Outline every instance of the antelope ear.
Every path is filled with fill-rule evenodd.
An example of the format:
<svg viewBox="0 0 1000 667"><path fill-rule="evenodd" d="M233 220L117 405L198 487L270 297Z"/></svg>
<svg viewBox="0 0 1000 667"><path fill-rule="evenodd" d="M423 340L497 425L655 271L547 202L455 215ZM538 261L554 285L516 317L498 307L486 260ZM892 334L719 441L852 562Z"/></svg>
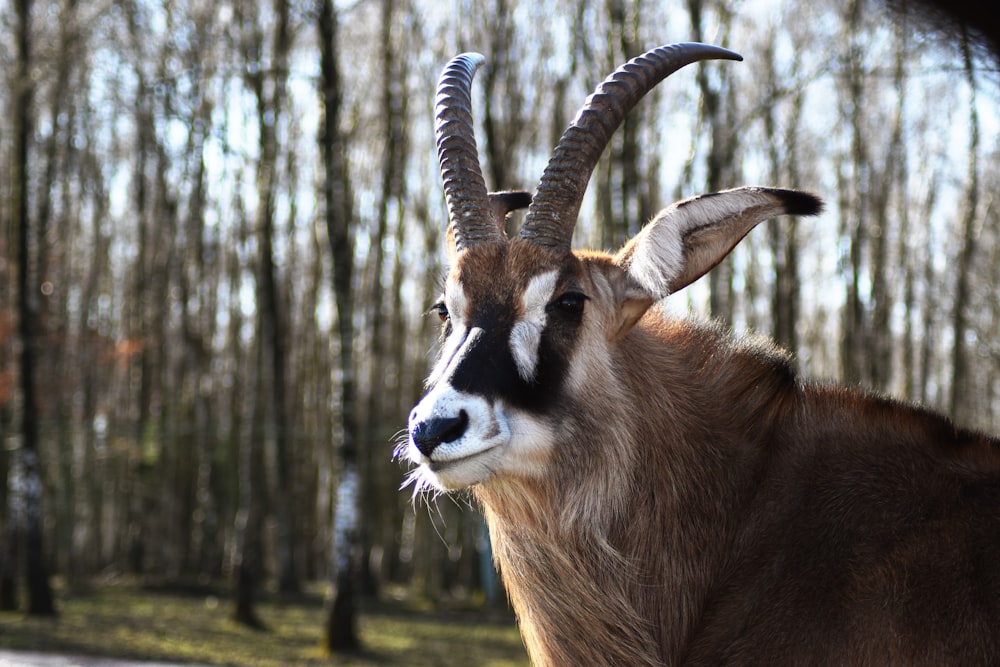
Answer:
<svg viewBox="0 0 1000 667"><path fill-rule="evenodd" d="M688 286L722 261L744 236L760 222L781 214L816 215L822 210L822 201L814 195L800 191L759 187L745 187L692 198L674 204L662 211L615 255L614 260L653 302Z"/></svg>
<svg viewBox="0 0 1000 667"><path fill-rule="evenodd" d="M502 228L506 217L506 216L513 211L526 208L531 204L532 198L532 193L521 190L515 190L513 191L504 191L492 192L488 194L488 198L496 219Z"/></svg>
<svg viewBox="0 0 1000 667"><path fill-rule="evenodd" d="M616 341L622 338L642 317L655 301L649 295L645 290L635 285L625 276L626 283L617 299L619 306L617 314L609 340Z"/></svg>

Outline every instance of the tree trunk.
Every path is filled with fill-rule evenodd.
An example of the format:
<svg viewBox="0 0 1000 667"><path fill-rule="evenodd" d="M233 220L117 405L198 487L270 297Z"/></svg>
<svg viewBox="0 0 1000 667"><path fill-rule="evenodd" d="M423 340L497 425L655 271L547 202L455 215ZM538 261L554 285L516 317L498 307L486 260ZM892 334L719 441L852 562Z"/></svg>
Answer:
<svg viewBox="0 0 1000 667"><path fill-rule="evenodd" d="M698 67L696 75L701 96L702 118L711 137L706 176L706 191L713 192L732 186L734 178L733 168L737 146L737 138L733 131L734 119L727 117L727 110L732 110L735 105L724 102L730 79L730 68L719 68L718 84L714 85L704 65ZM731 257L723 261L708 274L710 307L711 315L731 323L735 312L735 301L733 291L733 266ZM704 15L705 4L703 0L688 0L687 4L695 41L704 41ZM720 32L727 35L729 16L720 5L719 10L721 22Z"/></svg>
<svg viewBox="0 0 1000 667"><path fill-rule="evenodd" d="M367 263L368 304L366 357L367 361L367 386L363 424L363 442L374 443L386 440L381 425L396 418L396 405L385 398L398 392L386 380L396 375L388 372L392 359L386 352L391 327L387 325L386 293L384 276L386 260L384 248L388 239L390 224L403 227L406 207L404 197L408 142L406 121L408 110L408 97L405 91L409 65L406 58L400 58L398 52L402 50L405 26L397 18L397 0L382 0L381 105L385 145L382 160L379 204L375 229L369 244L371 251ZM360 590L365 595L376 595L379 586L378 575L370 566L372 550L382 546L376 543L387 514L386 500L393 497L392 485L398 487L398 481L385 480L383 460L375 460L375 448L367 447L361 452L362 494L368 520L360 526L362 549ZM396 244L396 253L400 252L401 246Z"/></svg>
<svg viewBox="0 0 1000 667"><path fill-rule="evenodd" d="M509 84L516 75L512 70L515 66L515 57L512 51L516 44L515 34L516 24L507 0L496 0L496 7L490 7L495 18L492 22L493 28L484 38L488 40L489 65L482 74L482 84L485 100L482 116L485 139L484 152L487 158L489 181L488 186L491 190L513 189L519 186L511 180L516 152L519 147L519 135L525 124L520 116L523 98L520 86ZM387 41L385 48L386 55L396 47Z"/></svg>
<svg viewBox="0 0 1000 667"><path fill-rule="evenodd" d="M930 391L934 352L934 336L929 335L939 324L935 316L935 307L929 295L924 300L922 308L923 316L918 326L920 333L920 341L918 381L919 392L916 398L919 402L926 403L931 399ZM928 234L927 247L935 247L935 240L930 222L930 212L934 211L939 185L939 178L935 173L927 189L928 195L922 209L928 213L922 221ZM930 288L941 280L935 268L932 253L923 253L922 263L919 267L921 280L925 290L931 295L935 291Z"/></svg>
<svg viewBox="0 0 1000 667"><path fill-rule="evenodd" d="M265 404L270 400L266 397L266 353L260 319L258 319L256 342L256 364L247 364L249 377L244 379L252 383L253 401L247 432L240 435L239 458L239 509L236 516L236 533L237 537L233 620L250 628L261 629L264 625L256 611L257 596L263 577L263 516L267 491L264 479Z"/></svg>
<svg viewBox="0 0 1000 667"><path fill-rule="evenodd" d="M772 334L777 342L793 352L792 364L796 363L799 343L797 328L799 315L800 293L798 222L795 216L783 217L769 222L767 233L774 265L774 273L771 306ZM787 115L791 120L783 139L779 139L775 110L785 90L779 80L772 40L768 42L764 60L767 66L768 99L763 100L765 135L768 140L769 162L769 178L771 182L780 183L789 179L792 184L797 179L795 158L798 148L799 121L804 97L801 93L795 94L792 100L793 112ZM798 60L793 63L793 76L798 73Z"/></svg>
<svg viewBox="0 0 1000 667"><path fill-rule="evenodd" d="M863 268L862 264L869 228L867 191L869 162L863 136L861 111L864 105L863 49L857 36L861 30L862 4L861 0L852 0L847 9L847 19L852 41L848 46L845 67L847 90L840 110L851 134L851 152L847 166L848 174L841 173L839 183L840 209L845 217L841 222L843 235L848 237L848 273L846 283L845 306L842 320L841 371L843 381L853 384L868 381L864 359L868 352L866 319L861 288Z"/></svg>
<svg viewBox="0 0 1000 667"><path fill-rule="evenodd" d="M643 185L639 176L642 153L639 143L639 128L645 123L643 108L641 104L624 118L620 129L611 136L605 158L600 160L595 170L595 178L598 196L599 218L601 223L600 244L604 247L618 247L640 228L648 214L648 204L642 196ZM641 50L637 40L640 13L637 2L623 0L609 0L605 5L609 30L605 67L609 71L639 54Z"/></svg>
<svg viewBox="0 0 1000 667"><path fill-rule="evenodd" d="M135 61L136 89L139 93L134 102L134 123L137 130L137 145L132 148L136 160L132 175L137 245L133 280L129 297L125 326L127 339L136 346L137 353L127 358L130 368L127 378L127 399L134 403L135 420L132 425L135 448L128 460L129 469L127 477L125 532L127 568L134 574L143 573L147 556L148 518L152 514L151 501L154 473L148 450L153 414L154 376L158 363L156 346L148 344L147 335L158 330L154 315L153 272L156 242L150 239L150 200L147 173L150 157L155 151L154 120L150 97L143 93L148 89L143 67L142 49L144 33L135 3L126 1L125 8L133 57Z"/></svg>
<svg viewBox="0 0 1000 667"><path fill-rule="evenodd" d="M916 286L917 268L916 253L911 253L912 243L911 236L915 231L911 225L908 196L909 167L905 145L900 145L901 149L893 169L893 182L897 184L895 192L895 207L898 212L898 219L897 255L900 269L903 273L901 300L905 312L900 353L900 377L901 397L906 400L913 400L918 396L916 359L917 349L915 342ZM905 21L902 17L896 28L894 76L898 102L898 117L905 118L907 81L906 68L908 45Z"/></svg>
<svg viewBox="0 0 1000 667"><path fill-rule="evenodd" d="M54 615L56 611L48 574L42 527L42 473L39 455L40 436L36 387L37 305L33 291L31 246L33 239L29 213L29 145L33 136L32 109L34 87L32 81L31 0L17 0L18 31L17 40L18 74L14 94L14 111L15 125L13 212L16 217L17 239L17 296L20 339L21 343L20 380L22 407L21 447L16 453L17 462L14 483L23 485L19 500L23 503L16 526L22 541L29 615Z"/></svg>
<svg viewBox="0 0 1000 667"><path fill-rule="evenodd" d="M968 353L965 340L968 327L968 311L971 287L970 282L977 242L978 231L979 173L978 162L979 140L979 117L976 108L976 87L974 66L967 37L962 44L964 66L971 97L969 108L969 138L967 172L967 182L962 223L961 249L956 268L956 284L952 326L953 336L951 391L948 413L959 423L970 424L975 414L970 376Z"/></svg>
<svg viewBox="0 0 1000 667"><path fill-rule="evenodd" d="M11 462L11 456L9 451L0 449L0 520L0 535L3 539L0 549L0 611L15 611L18 606L17 573L17 532L15 528L8 482L10 478Z"/></svg>
<svg viewBox="0 0 1000 667"><path fill-rule="evenodd" d="M894 212L892 206L894 189L905 189L905 183L899 176L905 162L906 147L904 139L905 99L906 84L904 74L905 55L901 48L896 48L893 81L896 94L896 106L893 116L887 154L881 169L876 173L874 164L869 170L872 182L867 189L871 192L871 203L873 230L871 267L868 272L871 277L871 308L870 343L867 355L869 360L867 364L871 385L880 390L889 391L893 380L893 370L897 365L894 361L893 331L890 319L893 306L893 294L890 282L892 271L890 264L890 252L892 236L896 232L894 223L899 215Z"/></svg>
<svg viewBox="0 0 1000 667"><path fill-rule="evenodd" d="M346 146L340 127L340 118L343 94L338 61L338 19L333 0L321 0L318 21L320 43L323 116L320 139L323 163L322 200L328 236L333 257L333 287L338 327L338 370L335 388L338 403L335 412L341 423L336 437L334 461L339 471L333 525L332 561L330 571L330 595L327 602L327 619L324 631L324 646L329 651L355 650L360 646L356 624L356 589L353 583L359 570L357 561L359 549L358 428L356 417L355 371L353 353L353 258L354 250L352 234L353 210L346 164Z"/></svg>
<svg viewBox="0 0 1000 667"><path fill-rule="evenodd" d="M287 0L276 0L274 33L271 57L271 70L265 72L264 41L260 26L253 25L254 34L248 52L256 55L258 59L249 76L257 101L260 142L260 161L258 167L258 214L256 232L259 236L258 272L260 345L263 349L262 362L269 364L271 400L261 405L262 410L273 411L273 426L269 439L273 440L276 464L275 501L279 589L287 593L301 589L296 564L292 505L293 487L290 477L292 467L291 428L287 388L287 362L288 352L285 309L274 259L275 200L277 195L278 142L276 128L284 109L290 43L289 6Z"/></svg>

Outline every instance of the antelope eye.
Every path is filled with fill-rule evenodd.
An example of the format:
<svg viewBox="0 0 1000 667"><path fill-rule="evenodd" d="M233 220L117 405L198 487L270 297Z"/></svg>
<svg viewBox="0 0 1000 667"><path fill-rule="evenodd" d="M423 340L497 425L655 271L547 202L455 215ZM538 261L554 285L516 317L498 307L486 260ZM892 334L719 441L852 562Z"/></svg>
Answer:
<svg viewBox="0 0 1000 667"><path fill-rule="evenodd" d="M441 322L446 322L449 318L449 313L447 308L444 302L438 302L431 308L431 312L437 315Z"/></svg>
<svg viewBox="0 0 1000 667"><path fill-rule="evenodd" d="M553 302L553 306L560 312L567 315L579 316L583 313L585 302L589 299L586 295L576 292L568 292L563 294Z"/></svg>

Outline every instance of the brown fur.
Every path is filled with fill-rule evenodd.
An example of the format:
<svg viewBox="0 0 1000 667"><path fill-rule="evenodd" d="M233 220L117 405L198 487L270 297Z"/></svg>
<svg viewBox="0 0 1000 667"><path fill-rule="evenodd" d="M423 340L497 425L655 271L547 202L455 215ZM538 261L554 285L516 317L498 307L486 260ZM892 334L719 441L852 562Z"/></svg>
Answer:
<svg viewBox="0 0 1000 667"><path fill-rule="evenodd" d="M563 283L577 282L590 299L557 410L543 417L560 437L541 470L490 477L473 487L487 517L495 552L532 661L540 667L590 665L992 665L1000 659L1000 440L961 429L935 413L855 390L804 384L794 375L784 353L757 339L735 339L716 326L667 320L647 308L663 294L638 291L613 258L596 252L560 257L513 241L500 251L456 253L449 238L453 276L462 284L469 306L510 307L515 318L519 290L541 270L558 268ZM990 3L927 3L975 30L996 55L998 32ZM686 284L711 267L701 258L674 277ZM618 259L629 263L633 246Z"/></svg>
<svg viewBox="0 0 1000 667"><path fill-rule="evenodd" d="M802 385L792 373L784 353L757 339L736 340L717 327L668 320L651 311L618 342L604 342L613 328L617 272L608 258L590 253L581 264L593 310L574 357L574 369L586 376L571 382L559 427L564 434L543 480L500 478L476 486L475 493L485 510L500 567L535 665L812 664L984 664L1000 659L1000 636L990 630L1000 619L1000 441L958 429L940 415L846 389Z"/></svg>

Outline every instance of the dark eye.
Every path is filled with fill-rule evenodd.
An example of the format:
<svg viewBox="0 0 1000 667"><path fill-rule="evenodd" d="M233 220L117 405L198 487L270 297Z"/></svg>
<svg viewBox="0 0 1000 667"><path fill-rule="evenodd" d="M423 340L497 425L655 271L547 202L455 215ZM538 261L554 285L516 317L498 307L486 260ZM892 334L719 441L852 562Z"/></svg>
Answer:
<svg viewBox="0 0 1000 667"><path fill-rule="evenodd" d="M552 304L557 311L567 315L578 317L583 313L585 302L589 299L586 295L576 292L567 292L558 297Z"/></svg>
<svg viewBox="0 0 1000 667"><path fill-rule="evenodd" d="M435 313L439 318L442 322L446 322L449 317L449 313L447 308L444 302L438 302L432 307L430 312Z"/></svg>

